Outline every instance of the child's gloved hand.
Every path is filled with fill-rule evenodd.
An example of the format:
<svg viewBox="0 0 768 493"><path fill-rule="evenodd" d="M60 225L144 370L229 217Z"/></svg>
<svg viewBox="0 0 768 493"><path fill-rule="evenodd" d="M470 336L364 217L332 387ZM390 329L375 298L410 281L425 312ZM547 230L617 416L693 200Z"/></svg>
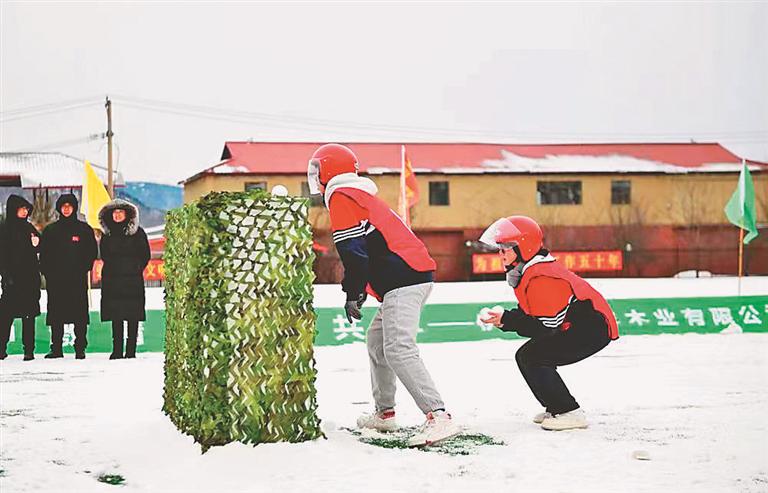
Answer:
<svg viewBox="0 0 768 493"><path fill-rule="evenodd" d="M480 318L482 322L488 324L493 325L500 328L503 325L501 320L504 312L493 312L489 311L486 316Z"/></svg>
<svg viewBox="0 0 768 493"><path fill-rule="evenodd" d="M360 310L359 301L357 300L346 301L344 308L349 323L353 323L353 319L362 320L362 315Z"/></svg>

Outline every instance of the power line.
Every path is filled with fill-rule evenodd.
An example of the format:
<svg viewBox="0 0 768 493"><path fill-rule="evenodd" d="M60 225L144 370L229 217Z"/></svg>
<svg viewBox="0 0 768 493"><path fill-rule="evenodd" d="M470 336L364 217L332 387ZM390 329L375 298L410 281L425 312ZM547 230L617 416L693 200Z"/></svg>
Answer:
<svg viewBox="0 0 768 493"><path fill-rule="evenodd" d="M13 121L31 118L69 111L76 109L94 105L98 102L95 101L91 102L87 102L57 107L52 107L46 110L41 110L34 112L18 114L6 117L0 118L0 123L5 123Z"/></svg>
<svg viewBox="0 0 768 493"><path fill-rule="evenodd" d="M357 130L401 133L406 132L425 132L417 127L401 127L386 125L364 124L353 122L346 122L297 117L223 109L194 105L188 105L140 99L122 99L118 96L116 100L124 106L158 112L170 114L220 120L235 123L267 123L271 126L282 128L297 128L317 130L322 129L330 129ZM434 134L431 130L427 133Z"/></svg>
<svg viewBox="0 0 768 493"><path fill-rule="evenodd" d="M692 136L702 139L717 138L725 140L763 138L768 142L768 130L759 130L703 132L653 133L636 132L632 133L584 132L580 133L562 132L502 132L474 129L434 128L402 125L378 124L290 116L213 107L116 95L115 100L130 108L176 115L219 120L234 123L269 123L272 127L285 128L298 128L316 130L341 129L347 131L360 131L386 133L455 136L463 136L476 135L484 137L551 138L644 138L672 138L689 140Z"/></svg>
<svg viewBox="0 0 768 493"><path fill-rule="evenodd" d="M23 113L34 112L45 110L55 107L68 106L81 103L90 102L97 102L98 98L94 96L90 97L44 104L32 106L0 111L0 115L5 115L9 116Z"/></svg>
<svg viewBox="0 0 768 493"><path fill-rule="evenodd" d="M403 134L425 137L464 138L475 136L488 140L539 140L543 139L574 140L670 140L709 139L748 142L768 142L768 130L757 130L706 132L647 133L607 132L503 132L487 130L429 127L369 123L274 114L216 107L118 95L113 98L123 106L132 109L235 123L266 125L271 128L318 131L341 131L358 135L381 134L393 134L400 138ZM100 99L91 97L1 111L0 123L55 114L101 103Z"/></svg>
<svg viewBox="0 0 768 493"><path fill-rule="evenodd" d="M194 117L209 120L214 120L232 123L244 123L251 124L268 125L267 128L301 129L308 130L318 130L319 128L315 125L303 123L293 123L278 121L266 121L258 119L228 116L211 113L207 113L161 108L158 107L126 102L122 101L121 107L133 109L142 110L180 116ZM339 129L343 127L329 127L327 126L322 128L326 130L332 128Z"/></svg>
<svg viewBox="0 0 768 493"><path fill-rule="evenodd" d="M20 149L11 151L2 151L5 152L13 152L17 153L22 152L35 152L47 149L63 148L86 143L105 138L105 134L101 133L94 133L84 137L80 137L42 144L31 146L26 146Z"/></svg>

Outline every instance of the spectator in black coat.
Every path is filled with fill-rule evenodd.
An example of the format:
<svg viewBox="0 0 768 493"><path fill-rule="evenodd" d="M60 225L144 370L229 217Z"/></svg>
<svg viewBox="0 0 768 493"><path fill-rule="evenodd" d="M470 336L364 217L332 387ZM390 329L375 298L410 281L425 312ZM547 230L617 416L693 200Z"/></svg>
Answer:
<svg viewBox="0 0 768 493"><path fill-rule="evenodd" d="M63 358L62 345L65 324L74 324L76 359L84 359L87 345L87 330L89 319L88 286L88 276L97 255L97 245L93 230L88 224L77 219L78 200L73 194L64 194L57 200L56 209L60 216L59 220L46 227L43 234L40 256L41 269L46 279L46 286L48 297L47 323L51 328L51 349L46 358Z"/></svg>
<svg viewBox="0 0 768 493"><path fill-rule="evenodd" d="M133 204L121 199L115 199L103 207L99 214L99 218L103 233L100 245L100 253L103 261L101 299L101 321L112 321L113 339L113 351L109 359L135 358L139 321L145 321L145 296L143 272L150 259L150 249L146 234L139 224L138 210ZM123 356L124 322L127 322L128 334Z"/></svg>
<svg viewBox="0 0 768 493"><path fill-rule="evenodd" d="M13 320L17 318L22 318L22 339L26 361L34 359L35 337L35 318L40 312L39 302L41 281L38 256L41 239L39 232L28 220L33 210L33 205L19 195L10 195L7 200L6 219L0 227L0 270L2 293L0 297L0 359L7 358L7 344L10 338Z"/></svg>

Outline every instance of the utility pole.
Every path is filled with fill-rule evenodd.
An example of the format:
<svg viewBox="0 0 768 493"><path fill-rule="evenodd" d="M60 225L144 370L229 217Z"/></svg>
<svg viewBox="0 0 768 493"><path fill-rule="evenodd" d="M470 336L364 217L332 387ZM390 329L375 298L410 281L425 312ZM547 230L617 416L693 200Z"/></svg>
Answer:
<svg viewBox="0 0 768 493"><path fill-rule="evenodd" d="M107 95L105 104L107 115L107 132L106 134L107 138L108 160L108 184L107 188L110 198L114 198L113 162L113 157L112 140L113 136L112 127L112 103Z"/></svg>

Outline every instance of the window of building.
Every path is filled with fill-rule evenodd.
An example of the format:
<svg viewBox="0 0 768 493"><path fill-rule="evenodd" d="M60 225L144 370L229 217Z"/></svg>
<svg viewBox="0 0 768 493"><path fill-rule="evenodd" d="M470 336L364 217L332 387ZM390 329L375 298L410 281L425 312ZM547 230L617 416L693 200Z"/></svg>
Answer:
<svg viewBox="0 0 768 493"><path fill-rule="evenodd" d="M613 180L611 183L611 204L614 205L631 204L631 182L628 180Z"/></svg>
<svg viewBox="0 0 768 493"><path fill-rule="evenodd" d="M537 184L537 200L539 205L578 205L582 203L582 185L581 181L539 181Z"/></svg>
<svg viewBox="0 0 768 493"><path fill-rule="evenodd" d="M449 182L445 181L429 181L429 205L440 206L445 206L449 205Z"/></svg>
<svg viewBox="0 0 768 493"><path fill-rule="evenodd" d="M266 190L267 188L267 182L265 181L259 181L257 182L246 182L245 185L245 191L260 190Z"/></svg>
<svg viewBox="0 0 768 493"><path fill-rule="evenodd" d="M323 206L323 198L322 194L312 195L310 194L308 182L301 182L301 189L302 197L310 197L310 206Z"/></svg>

